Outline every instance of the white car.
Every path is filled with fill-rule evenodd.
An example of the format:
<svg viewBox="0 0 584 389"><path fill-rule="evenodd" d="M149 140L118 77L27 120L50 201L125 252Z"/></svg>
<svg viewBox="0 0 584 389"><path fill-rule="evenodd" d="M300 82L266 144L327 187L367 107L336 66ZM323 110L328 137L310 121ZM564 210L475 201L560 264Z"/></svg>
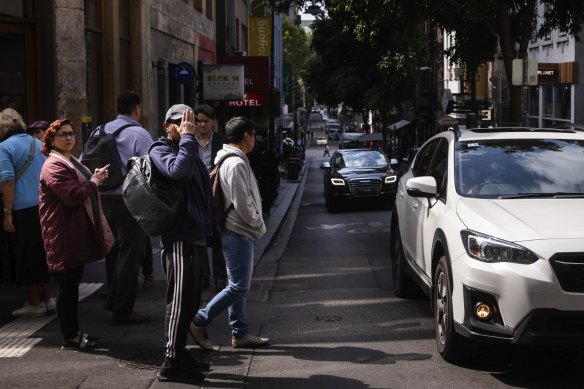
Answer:
<svg viewBox="0 0 584 389"><path fill-rule="evenodd" d="M327 138L325 137L317 137L316 140L316 144L317 146L326 145L328 144Z"/></svg>
<svg viewBox="0 0 584 389"><path fill-rule="evenodd" d="M438 351L446 361L457 362L471 356L481 342L541 345L584 344L584 132L569 129L487 128L442 132L428 140L417 153L412 165L400 179L391 222L391 250L393 289L398 297L412 297L419 286L431 299Z"/></svg>

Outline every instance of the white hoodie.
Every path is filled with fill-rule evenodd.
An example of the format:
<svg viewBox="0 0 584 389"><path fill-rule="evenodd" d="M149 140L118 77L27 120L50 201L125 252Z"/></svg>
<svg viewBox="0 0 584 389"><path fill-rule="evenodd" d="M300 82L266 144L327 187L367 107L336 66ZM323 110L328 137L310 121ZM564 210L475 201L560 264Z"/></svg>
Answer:
<svg viewBox="0 0 584 389"><path fill-rule="evenodd" d="M245 236L255 241L265 235L266 229L262 214L262 207L261 198L257 181L247 157L242 151L237 148L225 144L222 149L218 151L214 163L217 164L224 160L219 171L219 176L225 202L224 206L226 210L233 202L234 208L228 212L226 219L225 228L229 230ZM236 154L237 156L224 159L230 154Z"/></svg>

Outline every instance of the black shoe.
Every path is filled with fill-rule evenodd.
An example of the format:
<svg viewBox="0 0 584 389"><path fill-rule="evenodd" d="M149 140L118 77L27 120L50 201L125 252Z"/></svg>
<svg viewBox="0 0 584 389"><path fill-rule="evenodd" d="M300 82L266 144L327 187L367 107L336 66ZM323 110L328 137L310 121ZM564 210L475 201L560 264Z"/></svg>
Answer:
<svg viewBox="0 0 584 389"><path fill-rule="evenodd" d="M212 370L209 363L205 361L199 361L188 351L190 350L185 349L180 363L185 367L191 369L203 372Z"/></svg>
<svg viewBox="0 0 584 389"><path fill-rule="evenodd" d="M189 367L186 361L187 357L180 361L178 361L166 358L160 370L156 376L159 381L166 382L198 383L203 382L206 376L199 371Z"/></svg>

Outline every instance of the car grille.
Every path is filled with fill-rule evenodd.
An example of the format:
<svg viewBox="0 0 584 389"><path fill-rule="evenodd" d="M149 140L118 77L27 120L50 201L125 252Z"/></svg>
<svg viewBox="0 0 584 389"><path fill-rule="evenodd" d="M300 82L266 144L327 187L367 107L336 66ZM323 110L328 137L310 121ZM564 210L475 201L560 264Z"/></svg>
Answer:
<svg viewBox="0 0 584 389"><path fill-rule="evenodd" d="M550 263L558 279L563 290L567 292L584 293L584 253L563 253L554 255L550 260Z"/></svg>
<svg viewBox="0 0 584 389"><path fill-rule="evenodd" d="M350 190L353 195L379 195L381 188L381 180L377 179L353 179L349 181L349 186Z"/></svg>

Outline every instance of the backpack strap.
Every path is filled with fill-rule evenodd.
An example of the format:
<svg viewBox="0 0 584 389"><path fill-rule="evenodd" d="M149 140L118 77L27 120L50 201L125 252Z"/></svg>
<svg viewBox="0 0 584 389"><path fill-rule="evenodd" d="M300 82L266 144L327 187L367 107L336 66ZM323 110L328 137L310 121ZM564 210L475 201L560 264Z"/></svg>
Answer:
<svg viewBox="0 0 584 389"><path fill-rule="evenodd" d="M29 152L27 159L23 165L16 174L15 179L16 182L22 175L24 173L31 163L33 161L36 143L35 138L31 136L32 140Z"/></svg>
<svg viewBox="0 0 584 389"><path fill-rule="evenodd" d="M105 129L105 125L99 125L92 133L91 131L90 137L93 137L98 131L101 137L106 136ZM115 137L121 132L125 129L129 127L136 126L133 124L127 124L120 127L111 134Z"/></svg>
<svg viewBox="0 0 584 389"><path fill-rule="evenodd" d="M127 124L120 127L111 134L115 137L125 129L129 127L131 127L136 126L133 124Z"/></svg>
<svg viewBox="0 0 584 389"><path fill-rule="evenodd" d="M218 185L221 185L220 178L220 166L222 165L225 160L231 157L237 157L241 158L240 156L235 153L231 153L227 155L219 162L219 166L217 169L217 175ZM229 206L224 210L225 214L226 217L232 209L234 209L234 204L232 201Z"/></svg>

